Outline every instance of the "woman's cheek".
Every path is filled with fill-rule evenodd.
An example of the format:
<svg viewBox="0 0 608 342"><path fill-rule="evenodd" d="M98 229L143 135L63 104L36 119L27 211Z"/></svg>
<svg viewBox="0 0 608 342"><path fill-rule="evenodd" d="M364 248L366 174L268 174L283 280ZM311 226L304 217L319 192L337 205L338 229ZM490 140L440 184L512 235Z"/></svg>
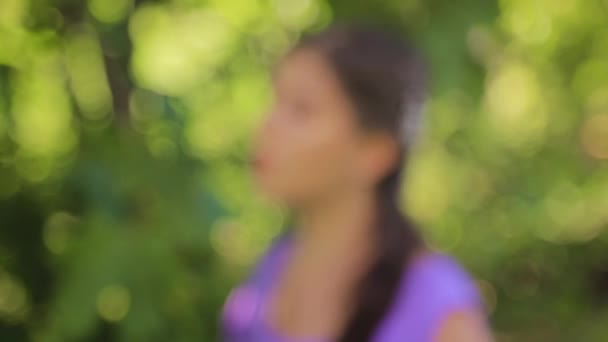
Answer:
<svg viewBox="0 0 608 342"><path fill-rule="evenodd" d="M333 152L333 147L326 145L311 146L303 155L306 156L298 161L298 167L297 171L298 176L296 181L303 187L305 191L316 193L323 192L332 187L332 183L336 170L335 164L339 162L338 157Z"/></svg>
<svg viewBox="0 0 608 342"><path fill-rule="evenodd" d="M288 145L287 144L281 145L277 144L272 160L272 162L266 175L266 181L268 184L278 196L284 196L289 197L294 190L296 190L302 178L306 176L306 174L303 169L306 164L302 158L303 156Z"/></svg>

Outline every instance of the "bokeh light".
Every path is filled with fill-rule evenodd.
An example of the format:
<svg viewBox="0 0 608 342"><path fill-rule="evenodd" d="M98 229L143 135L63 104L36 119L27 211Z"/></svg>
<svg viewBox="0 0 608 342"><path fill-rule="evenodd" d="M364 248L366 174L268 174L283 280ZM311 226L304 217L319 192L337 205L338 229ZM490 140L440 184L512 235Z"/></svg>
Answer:
<svg viewBox="0 0 608 342"><path fill-rule="evenodd" d="M585 120L581 129L581 143L586 153L593 158L602 159L608 159L608 114L599 114L590 116Z"/></svg>
<svg viewBox="0 0 608 342"><path fill-rule="evenodd" d="M66 212L55 212L48 217L43 230L43 241L50 252L57 254L62 254L66 252L75 229L78 222L78 219L72 215Z"/></svg>
<svg viewBox="0 0 608 342"><path fill-rule="evenodd" d="M88 6L89 10L94 17L98 20L105 23L114 23L123 19L124 19L132 7L132 0L116 0L112 1L94 0L88 0Z"/></svg>
<svg viewBox="0 0 608 342"><path fill-rule="evenodd" d="M92 30L91 27L80 32L76 32L69 36L66 45L66 58L70 81L70 86L80 110L83 116L90 120L100 120L111 114L112 106L112 97L105 72L105 68L99 43Z"/></svg>
<svg viewBox="0 0 608 342"><path fill-rule="evenodd" d="M20 281L10 274L9 274L2 270L0 273L0 317L1 317L12 322L17 322L25 320L30 311L28 294L27 294L26 290Z"/></svg>
<svg viewBox="0 0 608 342"><path fill-rule="evenodd" d="M486 99L491 127L501 141L513 148L530 150L534 150L544 141L544 133L549 120L546 108L542 105L542 101L539 84L533 70L521 63L513 62L498 68L491 77L487 86Z"/></svg>
<svg viewBox="0 0 608 342"><path fill-rule="evenodd" d="M137 81L143 86L156 91L162 94L177 95L188 90L197 83L208 78L212 72L227 55L235 38L235 33L219 15L210 9L198 9L182 10L161 5L148 5L137 9L130 22L130 32L134 47L132 70Z"/></svg>
<svg viewBox="0 0 608 342"><path fill-rule="evenodd" d="M120 285L108 285L101 290L98 296L97 303L97 311L102 319L112 322L120 321L128 314L130 305L130 293L128 289Z"/></svg>

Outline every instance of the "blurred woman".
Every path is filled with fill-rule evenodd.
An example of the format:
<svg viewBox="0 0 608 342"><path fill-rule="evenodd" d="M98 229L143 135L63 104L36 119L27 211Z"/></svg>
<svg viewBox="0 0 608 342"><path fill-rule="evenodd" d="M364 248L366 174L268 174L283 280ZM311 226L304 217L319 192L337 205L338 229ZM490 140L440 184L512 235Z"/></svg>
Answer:
<svg viewBox="0 0 608 342"><path fill-rule="evenodd" d="M418 129L425 97L426 76L424 64L416 51L396 37L372 29L337 26L315 35L304 38L287 54L278 66L274 79L275 101L257 136L253 170L258 185L265 194L284 204L294 213L294 228L276 239L247 280L233 291L226 302L223 314L224 340L237 342L358 341L397 342L456 341L479 342L491 340L476 286L464 269L451 257L426 248L406 214L399 210L400 180Z"/></svg>

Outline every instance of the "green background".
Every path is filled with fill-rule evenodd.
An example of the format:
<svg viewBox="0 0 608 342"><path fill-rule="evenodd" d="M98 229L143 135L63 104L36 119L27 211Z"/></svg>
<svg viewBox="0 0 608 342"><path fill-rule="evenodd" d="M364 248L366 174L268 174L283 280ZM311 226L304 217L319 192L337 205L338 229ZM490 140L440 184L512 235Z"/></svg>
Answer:
<svg viewBox="0 0 608 342"><path fill-rule="evenodd" d="M318 31L335 20L380 22L407 33L425 52L432 68L432 89L424 138L417 148L403 188L404 206L418 222L431 247L457 255L475 277L484 296L498 341L608 341L608 5L607 0L369 0L185 0L163 1L123 0L1 0L0 9L0 341L218 341L218 314L229 289L243 277L288 219L282 209L255 194L247 169L250 139L270 100L268 70L303 31Z"/></svg>

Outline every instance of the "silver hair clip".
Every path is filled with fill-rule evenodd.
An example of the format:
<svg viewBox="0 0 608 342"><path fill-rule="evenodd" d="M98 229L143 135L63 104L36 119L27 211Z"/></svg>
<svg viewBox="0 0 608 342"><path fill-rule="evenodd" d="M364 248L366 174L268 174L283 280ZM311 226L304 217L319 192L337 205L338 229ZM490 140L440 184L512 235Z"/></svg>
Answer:
<svg viewBox="0 0 608 342"><path fill-rule="evenodd" d="M407 106L404 114L402 117L400 130L399 134L401 135L400 140L404 147L408 149L412 147L418 140L421 133L423 122L423 115L425 108L425 101L417 101L415 102L410 102Z"/></svg>

